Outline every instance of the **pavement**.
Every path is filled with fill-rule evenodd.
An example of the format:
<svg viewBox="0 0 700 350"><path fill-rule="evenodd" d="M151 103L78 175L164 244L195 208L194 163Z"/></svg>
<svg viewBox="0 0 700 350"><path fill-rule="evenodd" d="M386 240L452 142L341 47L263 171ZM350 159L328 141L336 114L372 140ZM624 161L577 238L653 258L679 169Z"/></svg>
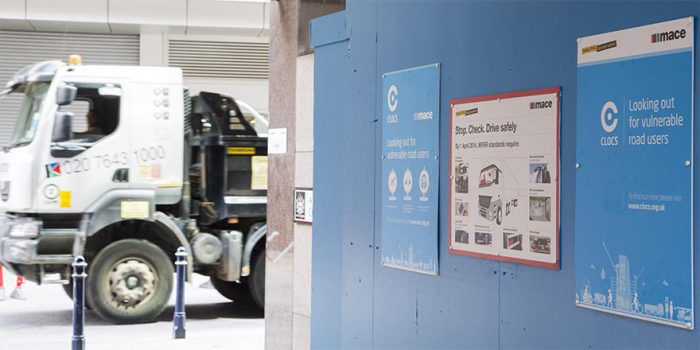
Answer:
<svg viewBox="0 0 700 350"><path fill-rule="evenodd" d="M172 339L172 321L174 309L174 292L167 307L155 323L132 325L113 325L101 319L91 311L87 309L85 328L86 350L159 349L230 349L252 350L264 349L264 333L265 325L262 312L253 305L244 304L238 305L219 295L210 285L206 276L195 275L193 283L187 283L185 295L187 320L186 325L187 339ZM20 300L9 298L15 286L15 277L5 270L4 275L6 300L0 301L0 349L30 350L57 349L70 349L72 334L72 302L65 293L61 285L47 285L39 286L30 282L25 283L23 290L26 300Z"/></svg>

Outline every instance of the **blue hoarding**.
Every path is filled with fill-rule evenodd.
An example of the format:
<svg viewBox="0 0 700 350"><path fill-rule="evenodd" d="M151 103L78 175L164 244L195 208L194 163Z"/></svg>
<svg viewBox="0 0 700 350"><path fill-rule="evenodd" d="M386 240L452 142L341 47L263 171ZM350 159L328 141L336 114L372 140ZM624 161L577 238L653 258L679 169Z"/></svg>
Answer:
<svg viewBox="0 0 700 350"><path fill-rule="evenodd" d="M693 311L692 163L693 97L693 18L667 22L584 38L579 43L577 113L577 131L575 233L576 304L583 307L690 329L694 328Z"/></svg>
<svg viewBox="0 0 700 350"><path fill-rule="evenodd" d="M382 176L381 239L381 263L386 266L428 274L438 274L438 198L439 168L440 72L439 63L385 74L383 78Z"/></svg>

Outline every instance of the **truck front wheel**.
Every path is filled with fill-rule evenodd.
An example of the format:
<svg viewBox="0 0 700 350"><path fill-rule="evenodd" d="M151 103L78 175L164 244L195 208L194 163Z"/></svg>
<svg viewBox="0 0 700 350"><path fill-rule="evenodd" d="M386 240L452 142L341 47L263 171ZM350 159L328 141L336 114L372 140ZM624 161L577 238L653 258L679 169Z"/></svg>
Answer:
<svg viewBox="0 0 700 350"><path fill-rule="evenodd" d="M499 225L501 225L502 221L502 211L500 207L497 209L496 218L496 223Z"/></svg>
<svg viewBox="0 0 700 350"><path fill-rule="evenodd" d="M159 315L167 305L173 286L173 266L168 255L155 245L147 241L132 239L126 239L112 243L99 252L89 267L87 282L86 298L94 311L101 317L116 323L141 323L153 321Z"/></svg>

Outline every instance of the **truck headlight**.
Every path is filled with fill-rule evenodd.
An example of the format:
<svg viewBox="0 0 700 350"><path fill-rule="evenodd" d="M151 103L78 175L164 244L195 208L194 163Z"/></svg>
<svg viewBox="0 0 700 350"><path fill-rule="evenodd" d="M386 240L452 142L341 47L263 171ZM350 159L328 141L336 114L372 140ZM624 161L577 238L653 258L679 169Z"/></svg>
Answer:
<svg viewBox="0 0 700 350"><path fill-rule="evenodd" d="M33 238L39 236L40 226L40 222L32 220L22 220L21 219L13 223L10 230L10 236L17 238Z"/></svg>

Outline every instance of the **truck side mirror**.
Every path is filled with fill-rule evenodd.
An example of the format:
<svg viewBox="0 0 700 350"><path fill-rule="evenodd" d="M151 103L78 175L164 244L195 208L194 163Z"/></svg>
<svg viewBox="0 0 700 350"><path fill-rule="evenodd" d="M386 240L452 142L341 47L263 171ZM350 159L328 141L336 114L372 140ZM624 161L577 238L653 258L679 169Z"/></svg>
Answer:
<svg viewBox="0 0 700 350"><path fill-rule="evenodd" d="M67 141L73 138L72 124L73 116L73 112L57 112L55 115L54 126L52 136L52 142L62 142Z"/></svg>
<svg viewBox="0 0 700 350"><path fill-rule="evenodd" d="M77 93L77 89L75 86L67 85L62 85L57 88L56 95L56 104L60 106L68 105L72 103L76 97Z"/></svg>

